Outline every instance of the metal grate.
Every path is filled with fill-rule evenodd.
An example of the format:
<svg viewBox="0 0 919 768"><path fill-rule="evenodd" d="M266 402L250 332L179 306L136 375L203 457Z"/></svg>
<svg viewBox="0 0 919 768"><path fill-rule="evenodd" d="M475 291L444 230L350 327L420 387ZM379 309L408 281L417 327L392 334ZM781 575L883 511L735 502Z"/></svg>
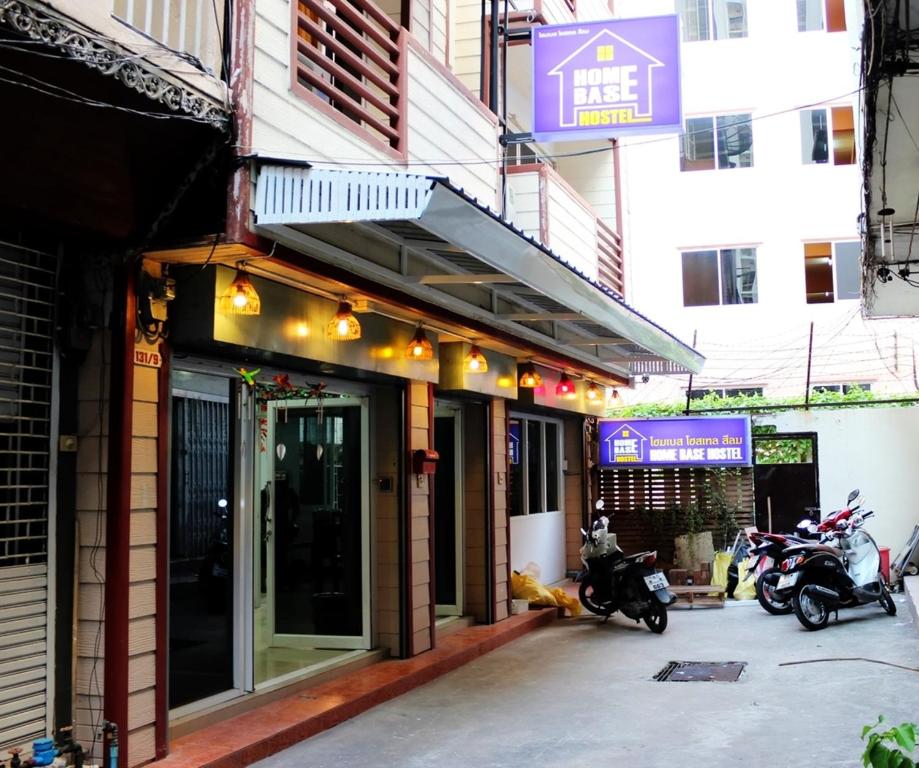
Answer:
<svg viewBox="0 0 919 768"><path fill-rule="evenodd" d="M671 661L652 678L660 682L680 682L691 681L714 682L737 682L747 662L736 662Z"/></svg>
<svg viewBox="0 0 919 768"><path fill-rule="evenodd" d="M38 564L47 562L47 550L52 377L55 257L37 252L17 249L0 244L0 567Z"/></svg>

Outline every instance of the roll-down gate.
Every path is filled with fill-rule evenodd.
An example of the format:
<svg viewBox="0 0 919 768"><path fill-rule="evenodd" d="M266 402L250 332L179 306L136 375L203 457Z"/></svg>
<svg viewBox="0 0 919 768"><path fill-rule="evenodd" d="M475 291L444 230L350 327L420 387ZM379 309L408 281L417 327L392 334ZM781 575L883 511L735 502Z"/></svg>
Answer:
<svg viewBox="0 0 919 768"><path fill-rule="evenodd" d="M56 258L0 243L0 751L47 734L49 634L48 630L50 455L53 349L53 319Z"/></svg>

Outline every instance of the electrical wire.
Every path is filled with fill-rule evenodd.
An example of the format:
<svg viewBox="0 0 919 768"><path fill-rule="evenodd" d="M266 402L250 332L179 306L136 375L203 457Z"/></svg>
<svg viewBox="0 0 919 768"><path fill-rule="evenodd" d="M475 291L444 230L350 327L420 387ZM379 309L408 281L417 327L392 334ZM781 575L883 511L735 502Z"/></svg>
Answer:
<svg viewBox="0 0 919 768"><path fill-rule="evenodd" d="M478 158L466 160L444 159L438 160L409 161L402 163L396 163L392 161L380 161L357 158L347 159L316 159L313 154L283 151L284 156L307 159L312 165L319 166L410 167L446 167L450 166L469 167L480 165L497 166L503 161L499 158L491 159ZM860 86L852 91L833 97L753 116L734 125L752 124L758 121L840 101L861 92L864 86ZM665 142L672 142L680 136L691 136L711 132L707 130L690 131L679 134L671 134L651 139L637 140L624 144L620 144L620 151ZM550 160L589 156L613 151L612 145L584 150L540 155L545 159ZM258 153L262 151L273 156L276 152L268 148L251 145L234 144L234 149L257 157Z"/></svg>
<svg viewBox="0 0 919 768"><path fill-rule="evenodd" d="M40 84L39 86L0 76L0 81L46 95L87 106L110 109L138 116L148 117L156 119L171 120L176 119L203 124L212 125L212 121L192 115L186 115L175 113L165 113L140 110L91 99L56 85L7 67L0 65L0 70L14 74Z"/></svg>

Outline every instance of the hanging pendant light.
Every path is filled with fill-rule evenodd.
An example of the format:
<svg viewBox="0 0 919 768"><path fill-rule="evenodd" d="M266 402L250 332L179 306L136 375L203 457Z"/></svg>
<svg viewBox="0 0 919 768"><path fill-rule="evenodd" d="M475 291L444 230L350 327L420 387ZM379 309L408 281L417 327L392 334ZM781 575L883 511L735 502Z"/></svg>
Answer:
<svg viewBox="0 0 919 768"><path fill-rule="evenodd" d="M541 375L537 372L533 363L529 362L523 365L522 372L518 383L521 388L535 388L542 385L542 380Z"/></svg>
<svg viewBox="0 0 919 768"><path fill-rule="evenodd" d="M356 340L361 338L361 327L359 322L353 313L351 304L345 300L341 300L334 316L329 322L327 326L327 335L331 340L343 341Z"/></svg>
<svg viewBox="0 0 919 768"><path fill-rule="evenodd" d="M463 364L463 371L470 373L484 373L488 371L488 363L486 358L477 345L473 344L464 359Z"/></svg>
<svg viewBox="0 0 919 768"><path fill-rule="evenodd" d="M575 385L566 373L562 373L561 377L555 388L556 396L562 399L574 399L577 395Z"/></svg>
<svg viewBox="0 0 919 768"><path fill-rule="evenodd" d="M260 314L260 298L249 276L240 266L236 270L235 277L228 287L217 299L217 310L224 314L232 314L254 316Z"/></svg>
<svg viewBox="0 0 919 768"><path fill-rule="evenodd" d="M405 357L409 359L422 361L433 359L433 346L422 326L419 324L405 351Z"/></svg>
<svg viewBox="0 0 919 768"><path fill-rule="evenodd" d="M593 406L602 404L603 400L603 393L600 387L594 382L590 382L586 390L585 395L588 404Z"/></svg>

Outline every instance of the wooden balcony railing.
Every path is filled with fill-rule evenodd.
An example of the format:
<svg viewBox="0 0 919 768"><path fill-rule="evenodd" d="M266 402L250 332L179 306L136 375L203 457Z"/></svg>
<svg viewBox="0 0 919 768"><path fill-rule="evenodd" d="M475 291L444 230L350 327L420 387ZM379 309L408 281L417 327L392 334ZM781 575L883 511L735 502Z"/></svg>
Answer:
<svg viewBox="0 0 919 768"><path fill-rule="evenodd" d="M293 66L300 92L316 98L387 147L399 152L403 149L404 96L402 87L404 67L399 25L370 0L298 0L295 17L296 28Z"/></svg>
<svg viewBox="0 0 919 768"><path fill-rule="evenodd" d="M221 78L223 68L224 0L126 0L114 0L113 12L115 16L170 48L194 56L216 77Z"/></svg>
<svg viewBox="0 0 919 768"><path fill-rule="evenodd" d="M559 256L621 296L625 290L623 253L621 236L598 215L597 211L561 174L546 163L530 163L508 167L508 182L514 191L512 219L515 224L553 249Z"/></svg>
<svg viewBox="0 0 919 768"><path fill-rule="evenodd" d="M620 295L624 296L624 268L621 235L614 230L602 220L598 218L597 223L598 251L598 275L599 281Z"/></svg>

